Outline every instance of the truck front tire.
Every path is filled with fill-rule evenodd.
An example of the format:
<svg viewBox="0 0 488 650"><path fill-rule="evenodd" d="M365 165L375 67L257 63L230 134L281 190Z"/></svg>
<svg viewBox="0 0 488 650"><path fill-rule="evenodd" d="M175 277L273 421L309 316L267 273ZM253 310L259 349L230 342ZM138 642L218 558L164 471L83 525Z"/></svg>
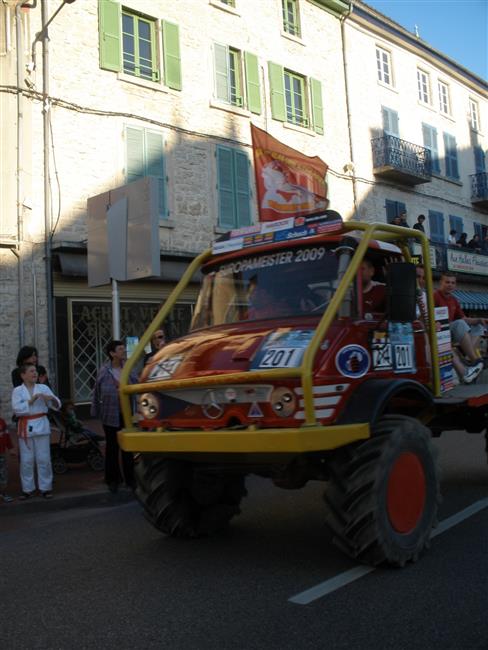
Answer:
<svg viewBox="0 0 488 650"><path fill-rule="evenodd" d="M429 430L412 417L389 415L379 420L373 431L373 436L366 441L339 451L330 464L330 479L324 497L329 508L328 523L334 534L334 542L350 556L366 564L402 566L409 561L415 561L424 548L428 546L432 527L436 525L438 504L440 500L438 472Z"/></svg>
<svg viewBox="0 0 488 650"><path fill-rule="evenodd" d="M141 455L135 467L135 474L137 485L135 494L144 507L145 515L152 525L167 535L182 538L194 538L209 535L226 527L232 517L240 513L240 501L247 494L244 477L210 472L189 462L150 455Z"/></svg>

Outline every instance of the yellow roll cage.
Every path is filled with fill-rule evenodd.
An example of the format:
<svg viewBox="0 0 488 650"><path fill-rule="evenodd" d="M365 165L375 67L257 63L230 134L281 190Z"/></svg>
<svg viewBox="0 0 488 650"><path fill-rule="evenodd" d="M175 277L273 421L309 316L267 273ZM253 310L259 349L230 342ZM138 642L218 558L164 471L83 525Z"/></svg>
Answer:
<svg viewBox="0 0 488 650"><path fill-rule="evenodd" d="M290 451L307 451L308 443L297 444L296 435L308 429L314 440L315 433L326 432L330 437L334 429L340 430L349 440L342 439L342 443L369 437L369 424L356 425L355 434L348 425L339 427L324 427L316 420L312 388L312 371L317 351L337 313L364 257L372 239L397 244L408 262L412 260L407 240L416 240L420 242L423 260L430 260L428 240L424 232L384 223L366 223L350 221L343 224L341 233L359 231L364 233L357 247L333 297L323 315L305 352L302 363L300 367L202 376L183 379L154 381L150 383L150 391L168 391L192 387L210 387L233 383L252 383L299 378L303 392L305 419L303 426L291 429L269 430L271 435L281 432L290 436ZM134 443L135 430L132 425L131 396L148 391L148 383L128 384L130 372L143 354L155 331L160 328L197 271L213 256L209 248L194 259L141 338L133 353L124 366L120 381L120 399L125 428L118 436L123 448L132 451L157 451L157 441L152 439L163 433L163 428L153 432L136 432L146 438L144 443L141 437L138 445ZM440 375L438 361L438 350L434 324L433 283L430 264L424 264L429 324L428 328L432 367L432 391L435 396L440 396ZM192 438L187 437L185 444L176 444L175 451L191 451L191 444L198 444L198 438L204 435L211 438L211 432L194 432L173 433L176 438L181 433L194 433ZM237 445L238 451L267 451L261 447L266 444L263 436L261 444L248 449L246 445ZM246 440L253 437L257 427L249 427ZM338 447L340 442L330 440L329 448ZM232 439L237 442L238 432L232 430ZM226 432L218 432L220 440L224 439ZM267 430L261 429L258 434L263 435ZM213 445L205 447L210 451ZM172 438L167 431L166 437ZM298 239L293 243L302 243ZM217 445L219 451L225 451Z"/></svg>

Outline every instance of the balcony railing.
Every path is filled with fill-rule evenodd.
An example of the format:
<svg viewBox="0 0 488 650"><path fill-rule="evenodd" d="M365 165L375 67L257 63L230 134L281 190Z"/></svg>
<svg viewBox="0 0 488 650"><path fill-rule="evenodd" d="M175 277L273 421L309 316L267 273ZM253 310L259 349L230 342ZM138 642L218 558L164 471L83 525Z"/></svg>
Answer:
<svg viewBox="0 0 488 650"><path fill-rule="evenodd" d="M394 136L385 134L372 140L373 164L374 174L395 181L411 185L429 182L431 178L431 164L430 151L424 147L403 140Z"/></svg>
<svg viewBox="0 0 488 650"><path fill-rule="evenodd" d="M484 209L488 209L488 172L480 172L470 176L471 184L471 202L477 206Z"/></svg>
<svg viewBox="0 0 488 650"><path fill-rule="evenodd" d="M468 274L486 280L488 277L488 249L481 244L481 249L474 250L470 248L461 248L457 246L452 246L444 243L430 242L429 246L430 252L430 259L428 263L433 271L440 272L448 270L460 275ZM417 243L412 243L411 252L420 259L421 255L421 246Z"/></svg>

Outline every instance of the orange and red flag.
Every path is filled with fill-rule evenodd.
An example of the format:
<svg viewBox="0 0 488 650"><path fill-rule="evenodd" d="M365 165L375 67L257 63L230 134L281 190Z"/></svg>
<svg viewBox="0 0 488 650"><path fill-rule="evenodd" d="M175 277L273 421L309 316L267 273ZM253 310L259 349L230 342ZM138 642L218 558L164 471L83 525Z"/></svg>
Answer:
<svg viewBox="0 0 488 650"><path fill-rule="evenodd" d="M272 221L292 216L303 216L316 214L328 208L327 189L325 177L328 167L320 158L307 156L275 139L266 132L251 124L251 130L255 170L259 217L259 221Z"/></svg>

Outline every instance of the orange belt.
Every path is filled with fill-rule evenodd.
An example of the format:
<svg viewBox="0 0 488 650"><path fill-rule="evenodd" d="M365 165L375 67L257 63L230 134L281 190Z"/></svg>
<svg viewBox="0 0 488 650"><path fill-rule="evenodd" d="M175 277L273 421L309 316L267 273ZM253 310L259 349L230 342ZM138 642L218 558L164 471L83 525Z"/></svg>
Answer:
<svg viewBox="0 0 488 650"><path fill-rule="evenodd" d="M23 439L27 439L27 425L28 421L44 417L48 414L45 413L40 413L36 414L23 416L18 416L18 437Z"/></svg>

